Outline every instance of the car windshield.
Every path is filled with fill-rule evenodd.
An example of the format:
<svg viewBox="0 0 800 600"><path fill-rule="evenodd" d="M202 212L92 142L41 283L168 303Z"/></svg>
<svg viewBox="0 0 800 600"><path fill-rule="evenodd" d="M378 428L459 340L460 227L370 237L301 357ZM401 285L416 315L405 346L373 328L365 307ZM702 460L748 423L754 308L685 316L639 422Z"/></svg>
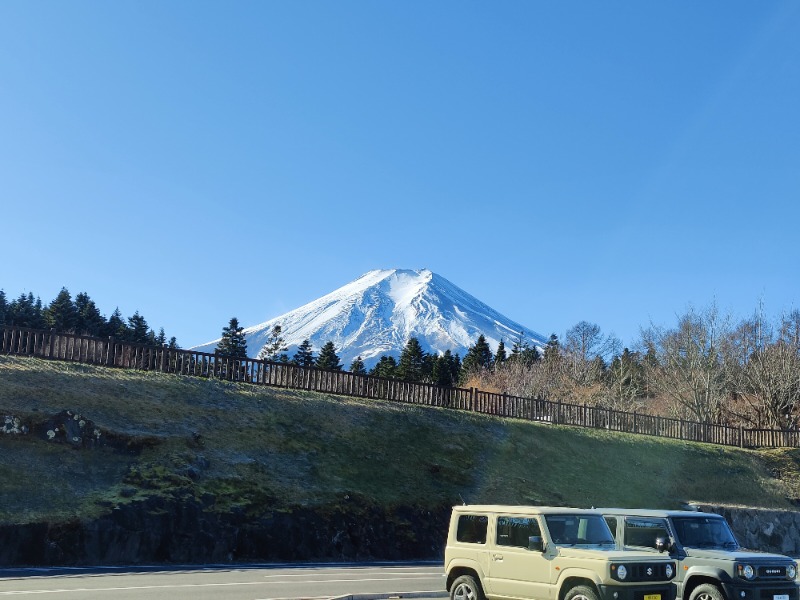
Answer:
<svg viewBox="0 0 800 600"><path fill-rule="evenodd" d="M614 546L615 542L606 522L600 515L555 515L545 515L545 521L552 541L558 546L587 545L605 545Z"/></svg>
<svg viewBox="0 0 800 600"><path fill-rule="evenodd" d="M674 529L679 542L685 547L706 548L717 548L727 550L738 549L738 544L726 521L720 518L700 517L682 517L673 519Z"/></svg>

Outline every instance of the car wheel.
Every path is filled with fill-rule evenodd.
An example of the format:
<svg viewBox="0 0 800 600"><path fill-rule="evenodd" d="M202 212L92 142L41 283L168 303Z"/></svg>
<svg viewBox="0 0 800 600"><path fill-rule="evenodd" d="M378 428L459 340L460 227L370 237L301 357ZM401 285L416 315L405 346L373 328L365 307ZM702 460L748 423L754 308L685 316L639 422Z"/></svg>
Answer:
<svg viewBox="0 0 800 600"><path fill-rule="evenodd" d="M724 600L724 596L717 586L710 584L701 584L693 590L690 596L690 600Z"/></svg>
<svg viewBox="0 0 800 600"><path fill-rule="evenodd" d="M599 600L597 592L589 586L580 585L572 588L568 591L563 600Z"/></svg>
<svg viewBox="0 0 800 600"><path fill-rule="evenodd" d="M471 575L461 575L452 584L450 596L451 600L485 600L481 587Z"/></svg>

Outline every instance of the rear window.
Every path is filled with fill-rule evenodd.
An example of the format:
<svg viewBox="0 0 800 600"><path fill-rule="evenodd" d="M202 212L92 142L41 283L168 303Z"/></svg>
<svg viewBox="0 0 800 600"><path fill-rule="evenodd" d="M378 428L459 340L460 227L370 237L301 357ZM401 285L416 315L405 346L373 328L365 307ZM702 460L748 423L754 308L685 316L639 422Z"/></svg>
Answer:
<svg viewBox="0 0 800 600"><path fill-rule="evenodd" d="M459 516L457 528L457 533L456 538L458 542L482 544L486 543L488 519L487 515L467 515Z"/></svg>

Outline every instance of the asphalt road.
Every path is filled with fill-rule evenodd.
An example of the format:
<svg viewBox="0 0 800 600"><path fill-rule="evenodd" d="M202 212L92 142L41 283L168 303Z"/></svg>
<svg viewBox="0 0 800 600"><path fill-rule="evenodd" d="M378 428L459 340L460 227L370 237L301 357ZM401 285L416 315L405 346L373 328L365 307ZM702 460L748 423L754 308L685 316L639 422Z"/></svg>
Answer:
<svg viewBox="0 0 800 600"><path fill-rule="evenodd" d="M393 594L407 598L435 598L444 596L443 565L427 563L397 563L369 565L250 565L179 568L161 570L157 567L141 568L52 569L0 570L0 599L9 596L33 596L40 598L95 600L105 599L122 600L260 600L319 599L351 595L379 596Z"/></svg>

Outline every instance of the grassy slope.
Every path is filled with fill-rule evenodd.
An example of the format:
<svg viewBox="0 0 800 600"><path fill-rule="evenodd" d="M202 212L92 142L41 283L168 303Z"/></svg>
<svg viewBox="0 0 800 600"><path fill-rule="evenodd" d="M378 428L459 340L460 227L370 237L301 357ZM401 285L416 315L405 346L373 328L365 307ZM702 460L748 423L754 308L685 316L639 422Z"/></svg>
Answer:
<svg viewBox="0 0 800 600"><path fill-rule="evenodd" d="M439 409L262 388L153 373L134 372L13 357L0 357L0 413L36 422L68 408L95 422L100 429L151 442L138 457L106 449L76 450L31 436L0 435L0 522L21 522L95 515L121 503L156 494L187 493L206 498L218 511L238 507L247 512L335 503L352 494L381 504L431 506L459 502L459 495L470 502L676 507L684 500L790 508L786 498L800 498L800 450L749 451L592 430L506 420Z"/></svg>

